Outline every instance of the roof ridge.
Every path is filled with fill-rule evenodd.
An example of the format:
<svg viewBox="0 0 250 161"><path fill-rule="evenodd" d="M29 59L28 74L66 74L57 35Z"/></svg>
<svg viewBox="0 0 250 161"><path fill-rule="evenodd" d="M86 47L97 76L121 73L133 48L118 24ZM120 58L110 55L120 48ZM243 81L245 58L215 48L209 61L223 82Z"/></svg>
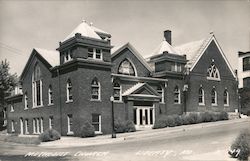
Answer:
<svg viewBox="0 0 250 161"><path fill-rule="evenodd" d="M137 83L131 87L129 88L125 91L124 91L122 95L124 96L127 95L131 94L134 90L140 87L146 83L137 82L139 83Z"/></svg>

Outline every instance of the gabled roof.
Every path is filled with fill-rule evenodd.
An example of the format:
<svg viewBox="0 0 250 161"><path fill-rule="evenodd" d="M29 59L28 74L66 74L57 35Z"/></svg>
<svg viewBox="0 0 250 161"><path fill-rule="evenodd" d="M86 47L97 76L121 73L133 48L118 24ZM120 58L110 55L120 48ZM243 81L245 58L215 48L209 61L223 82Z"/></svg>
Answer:
<svg viewBox="0 0 250 161"><path fill-rule="evenodd" d="M188 60L187 64L186 66L191 69L189 70L191 71L193 70L195 66L199 61L202 56L212 41L214 41L220 52L225 61L229 68L233 76L236 78L236 76L230 64L221 48L216 39L213 33L209 33L211 34L205 39L204 39L197 41L192 42L175 47L176 50L179 54L186 55Z"/></svg>
<svg viewBox="0 0 250 161"><path fill-rule="evenodd" d="M60 56L59 57L59 52L55 50L49 50L37 48L34 48L31 53L29 58L24 68L20 77L20 80L22 80L30 65L34 57L37 56L41 58L41 61L43 61L46 67L47 66L48 68L56 66L60 64L59 58Z"/></svg>
<svg viewBox="0 0 250 161"><path fill-rule="evenodd" d="M146 61L133 46L129 43L129 42L121 46L113 48L111 52L111 58L115 57L117 55L123 50L126 48L128 48L131 52L132 53L136 56L139 61L151 72L153 71L152 69Z"/></svg>
<svg viewBox="0 0 250 161"><path fill-rule="evenodd" d="M140 82L136 84L130 88L125 91L122 95L122 96L126 96L134 94L136 94L137 90L138 91L142 89L143 88L144 88L151 93L150 96L158 96L156 97L160 96L153 88L146 83L140 83ZM148 94L144 94L142 95L146 95ZM137 94L137 95L141 95L139 94Z"/></svg>
<svg viewBox="0 0 250 161"><path fill-rule="evenodd" d="M105 32L103 31L101 31L101 30L90 26L87 22L83 20L82 23L77 26L63 41L65 41L75 36L76 33L78 33L82 35L83 36L87 37L101 40L101 37L94 31L97 30L101 32Z"/></svg>

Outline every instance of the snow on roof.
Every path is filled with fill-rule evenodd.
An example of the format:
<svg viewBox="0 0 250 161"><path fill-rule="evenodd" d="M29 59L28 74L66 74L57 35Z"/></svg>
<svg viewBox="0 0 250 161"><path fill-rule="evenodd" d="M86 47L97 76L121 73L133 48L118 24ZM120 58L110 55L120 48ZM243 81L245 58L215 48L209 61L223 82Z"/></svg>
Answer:
<svg viewBox="0 0 250 161"><path fill-rule="evenodd" d="M156 55L162 54L163 52L167 52L173 54L178 54L178 52L176 52L176 50L172 47L174 46L172 46L165 40L163 40L158 47L154 50L152 54L148 56L148 58Z"/></svg>
<svg viewBox="0 0 250 161"><path fill-rule="evenodd" d="M130 88L125 91L122 95L122 96L126 96L129 95L138 89L142 87L145 83L138 83L136 84Z"/></svg>
<svg viewBox="0 0 250 161"><path fill-rule="evenodd" d="M52 67L56 66L60 64L59 58L60 56L59 57L59 52L55 50L49 50L38 48L34 48L34 50L35 50L49 63Z"/></svg>
<svg viewBox="0 0 250 161"><path fill-rule="evenodd" d="M191 42L175 47L176 51L181 55L186 55L188 61L186 66L191 68L202 53L202 52L206 47L210 40L213 36L213 34L211 37L211 34L208 38L197 41Z"/></svg>
<svg viewBox="0 0 250 161"><path fill-rule="evenodd" d="M93 38L101 40L101 37L94 31L97 30L101 31L101 30L89 25L86 21L83 20L82 23L77 26L63 41L64 41L75 36L76 33L82 34L81 35L86 37ZM103 30L102 32L104 32Z"/></svg>

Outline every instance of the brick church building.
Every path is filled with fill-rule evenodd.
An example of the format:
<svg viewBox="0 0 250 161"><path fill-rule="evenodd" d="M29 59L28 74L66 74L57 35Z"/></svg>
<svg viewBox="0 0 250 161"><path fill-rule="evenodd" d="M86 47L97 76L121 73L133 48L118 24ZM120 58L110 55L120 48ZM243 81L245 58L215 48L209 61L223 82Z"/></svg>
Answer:
<svg viewBox="0 0 250 161"><path fill-rule="evenodd" d="M8 133L28 134L38 134L49 128L54 128L63 135L70 135L79 136L82 123L87 120L94 125L97 134L102 134L111 133L111 108L113 102L114 108L114 119L129 120L133 121L138 129L152 126L159 115L164 114L170 115L175 114L182 114L188 112L217 111L234 112L238 107L237 80L234 72L224 54L213 33L206 38L201 40L174 47L171 44L171 31L168 30L164 32L165 39L148 58L144 58L130 43L125 44L119 47L113 47L111 44L111 36L110 34L83 21L64 40L59 43L59 47L54 51L42 49L34 48L20 77L20 90L10 97L6 98L8 102L7 115L7 129ZM112 95L114 99L110 99Z"/></svg>

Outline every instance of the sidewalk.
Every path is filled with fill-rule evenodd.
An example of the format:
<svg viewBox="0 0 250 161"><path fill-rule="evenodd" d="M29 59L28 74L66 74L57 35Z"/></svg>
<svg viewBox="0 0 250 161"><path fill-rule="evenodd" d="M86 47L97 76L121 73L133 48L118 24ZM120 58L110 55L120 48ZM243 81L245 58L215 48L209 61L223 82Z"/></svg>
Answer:
<svg viewBox="0 0 250 161"><path fill-rule="evenodd" d="M135 139L137 140L142 139L146 139L150 137L153 137L160 134L166 134L184 131L189 131L189 130L202 128L211 127L229 124L233 124L243 122L249 122L250 125L250 117L247 117L249 118L230 120L223 121L204 123L190 125L186 125L168 128L156 129L147 129L140 131L135 132L127 133L116 134L116 138L111 138L111 134L106 135L102 135L90 138L70 137L66 136L65 138L64 136L59 140L51 142L44 142L38 145L42 147L55 148L74 147L83 146L100 145L104 144L119 143L127 140L131 140Z"/></svg>

